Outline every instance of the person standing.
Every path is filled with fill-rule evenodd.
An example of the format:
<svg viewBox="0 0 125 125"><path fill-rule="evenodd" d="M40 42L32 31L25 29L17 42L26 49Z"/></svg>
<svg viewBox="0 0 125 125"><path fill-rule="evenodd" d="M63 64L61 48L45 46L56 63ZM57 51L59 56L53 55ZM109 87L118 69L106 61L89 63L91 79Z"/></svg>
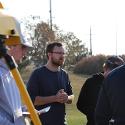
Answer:
<svg viewBox="0 0 125 125"><path fill-rule="evenodd" d="M81 89L78 99L77 103L77 107L79 111L86 115L87 119L87 125L95 125L95 117L94 112L95 114L95 109L99 93L101 87L104 79L109 73L110 72L115 68L123 64L124 62L122 58L118 56L110 56L105 62L103 66L103 73L99 73L95 74L87 79Z"/></svg>
<svg viewBox="0 0 125 125"><path fill-rule="evenodd" d="M125 96L124 98L125 92L125 65L122 66L117 68L108 75L106 79L105 79L100 92L99 98L97 104L95 113L95 117L96 125L125 125L125 107L124 109L125 103Z"/></svg>
<svg viewBox="0 0 125 125"><path fill-rule="evenodd" d="M22 114L22 104L19 90L13 77L8 67L5 62L4 58L1 57L0 60L0 125L26 125L26 123ZM8 51L7 51L9 55L13 56L15 59L15 61L19 63L22 59L24 55L26 55L27 50L29 45L21 43L22 44L18 44L8 45Z"/></svg>
<svg viewBox="0 0 125 125"><path fill-rule="evenodd" d="M71 104L73 100L74 96L72 90L72 89L69 78L67 72L63 69L60 67L63 65L64 61L64 53L65 55L64 49L62 44L58 42L54 42L47 45L46 52L48 59L47 64L41 67L36 69L32 74L29 80L27 85L27 89L31 98L36 109L39 110L45 107L50 106L52 106L51 107L49 111L50 112L44 113L39 116L43 125L67 125L66 120L65 103Z"/></svg>

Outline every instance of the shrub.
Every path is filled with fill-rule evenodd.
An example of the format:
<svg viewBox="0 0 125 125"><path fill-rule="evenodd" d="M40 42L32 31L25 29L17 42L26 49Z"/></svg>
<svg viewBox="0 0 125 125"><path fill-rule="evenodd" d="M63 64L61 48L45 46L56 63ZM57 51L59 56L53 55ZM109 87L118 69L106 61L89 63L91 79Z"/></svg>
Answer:
<svg viewBox="0 0 125 125"><path fill-rule="evenodd" d="M102 69L104 63L106 59L106 56L102 55L97 55L95 56L85 57L76 64L73 71L75 72L73 73L84 74L90 75L95 73L100 72L104 69Z"/></svg>

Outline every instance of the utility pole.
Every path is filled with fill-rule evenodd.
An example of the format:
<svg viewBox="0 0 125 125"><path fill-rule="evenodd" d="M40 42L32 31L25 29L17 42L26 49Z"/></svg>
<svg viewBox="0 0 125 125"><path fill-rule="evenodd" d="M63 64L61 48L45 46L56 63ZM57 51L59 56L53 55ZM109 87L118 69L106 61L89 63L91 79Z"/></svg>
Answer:
<svg viewBox="0 0 125 125"><path fill-rule="evenodd" d="M50 17L50 26L52 32L52 4L51 0L50 1L50 11L49 9Z"/></svg>
<svg viewBox="0 0 125 125"><path fill-rule="evenodd" d="M117 54L117 30L116 32L116 56Z"/></svg>
<svg viewBox="0 0 125 125"><path fill-rule="evenodd" d="M92 37L91 30L91 25L90 27L90 51L89 55L93 56L92 55L92 42L91 35Z"/></svg>

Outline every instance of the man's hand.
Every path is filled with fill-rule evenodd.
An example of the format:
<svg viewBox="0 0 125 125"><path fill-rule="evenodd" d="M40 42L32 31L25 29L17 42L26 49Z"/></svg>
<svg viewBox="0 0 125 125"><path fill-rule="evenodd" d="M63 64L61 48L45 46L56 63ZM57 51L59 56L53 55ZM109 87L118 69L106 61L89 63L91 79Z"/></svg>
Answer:
<svg viewBox="0 0 125 125"><path fill-rule="evenodd" d="M60 103L66 103L68 100L68 96L66 92L65 93L64 89L61 89L57 92L56 97L56 101Z"/></svg>

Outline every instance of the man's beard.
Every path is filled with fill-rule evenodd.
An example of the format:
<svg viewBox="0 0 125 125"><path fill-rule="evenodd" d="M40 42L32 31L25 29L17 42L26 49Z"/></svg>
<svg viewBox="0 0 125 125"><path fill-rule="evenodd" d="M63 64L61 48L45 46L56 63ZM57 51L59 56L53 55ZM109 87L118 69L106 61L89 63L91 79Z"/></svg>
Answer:
<svg viewBox="0 0 125 125"><path fill-rule="evenodd" d="M64 59L61 58L57 60L52 58L52 61L51 61L53 65L58 66L62 66L64 62Z"/></svg>

